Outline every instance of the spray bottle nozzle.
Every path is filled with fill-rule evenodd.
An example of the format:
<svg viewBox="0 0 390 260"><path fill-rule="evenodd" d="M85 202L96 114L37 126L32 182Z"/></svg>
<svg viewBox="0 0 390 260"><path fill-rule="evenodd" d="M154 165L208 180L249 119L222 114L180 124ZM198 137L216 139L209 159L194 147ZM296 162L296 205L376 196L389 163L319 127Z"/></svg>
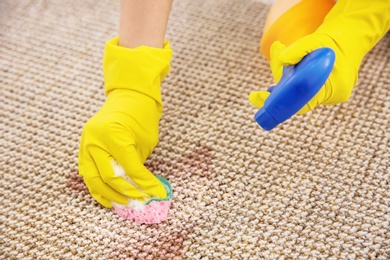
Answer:
<svg viewBox="0 0 390 260"><path fill-rule="evenodd" d="M320 48L308 54L298 63L292 66L284 67L282 77L278 83L278 84L267 90L271 93L270 94L264 103L264 105L254 116L258 124L264 129L269 131L295 114L306 104L310 101L326 82L333 68L335 60L335 54L333 50L329 48Z"/></svg>

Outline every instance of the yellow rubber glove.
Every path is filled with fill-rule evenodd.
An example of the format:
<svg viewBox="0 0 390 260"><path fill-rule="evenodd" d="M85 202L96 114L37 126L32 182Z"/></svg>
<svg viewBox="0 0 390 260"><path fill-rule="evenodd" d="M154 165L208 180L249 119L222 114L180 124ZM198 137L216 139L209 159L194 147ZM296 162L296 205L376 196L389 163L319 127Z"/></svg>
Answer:
<svg viewBox="0 0 390 260"><path fill-rule="evenodd" d="M310 111L319 104L330 105L347 101L358 78L358 72L361 62L364 57L388 31L390 27L390 0L375 0L371 1L363 0L339 0L325 18L323 22L315 32L304 37L296 41L287 47L281 43L277 41L272 44L270 52L271 57L270 64L275 83L279 81L282 75L283 66L287 66L296 64L307 54L318 48L325 47L330 47L336 52L336 61L332 72L326 83L316 95L297 113L300 114ZM254 106L261 108L270 93L266 91L256 91L249 94L249 99Z"/></svg>
<svg viewBox="0 0 390 260"><path fill-rule="evenodd" d="M155 48L143 46L131 49L118 46L118 37L106 43L103 65L104 76L107 99L101 108L85 125L82 132L79 154L79 172L88 188L91 195L101 204L106 207L113 207L112 203L127 204L129 198L144 200L154 197L165 198L167 195L162 184L143 164L157 144L158 140L158 126L162 111L160 84L169 71L172 53L168 40L164 44L164 48ZM114 169L118 164L123 167L127 176L121 177L119 173L114 174Z"/></svg>

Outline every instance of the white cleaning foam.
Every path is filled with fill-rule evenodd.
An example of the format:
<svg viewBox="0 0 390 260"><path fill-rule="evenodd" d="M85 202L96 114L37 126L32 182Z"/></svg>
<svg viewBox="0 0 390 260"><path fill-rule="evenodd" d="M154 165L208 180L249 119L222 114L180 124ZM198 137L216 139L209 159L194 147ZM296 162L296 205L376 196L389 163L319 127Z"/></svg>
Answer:
<svg viewBox="0 0 390 260"><path fill-rule="evenodd" d="M115 176L117 176L121 177L130 184L138 189L140 192L145 193L126 173L124 169L119 163L112 159L111 163L112 167L113 167ZM145 208L145 204L148 200L148 198L144 198L140 199L129 199L129 201L127 205L123 205L113 202L111 202L114 207L119 208L132 208L138 211L142 210Z"/></svg>

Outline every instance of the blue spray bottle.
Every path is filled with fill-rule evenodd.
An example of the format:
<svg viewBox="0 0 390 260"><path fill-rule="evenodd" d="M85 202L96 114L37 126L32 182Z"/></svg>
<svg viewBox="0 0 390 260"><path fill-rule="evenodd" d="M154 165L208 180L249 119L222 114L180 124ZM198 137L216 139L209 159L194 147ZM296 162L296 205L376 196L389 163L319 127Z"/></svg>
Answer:
<svg viewBox="0 0 390 260"><path fill-rule="evenodd" d="M320 48L308 54L296 65L284 67L282 77L277 85L271 87L267 90L271 93L265 101L263 107L256 113L254 117L258 124L264 129L269 131L295 114L306 104L310 101L326 82L333 68L335 60L335 54L333 50L329 48Z"/></svg>

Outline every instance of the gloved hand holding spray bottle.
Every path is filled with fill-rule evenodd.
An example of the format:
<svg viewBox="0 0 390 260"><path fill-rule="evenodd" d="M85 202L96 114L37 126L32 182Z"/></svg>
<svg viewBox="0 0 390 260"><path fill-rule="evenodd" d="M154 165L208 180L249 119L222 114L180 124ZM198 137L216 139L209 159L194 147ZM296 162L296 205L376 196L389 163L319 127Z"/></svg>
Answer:
<svg viewBox="0 0 390 260"><path fill-rule="evenodd" d="M386 0L365 1L361 0L340 0L335 3L331 0L318 1L312 0L306 0L296 1L291 8L286 10L285 5L292 5L291 1L279 0L274 5L270 12L262 39L261 48L264 55L270 59L270 64L276 85L265 91L252 92L249 97L250 102L260 109L255 116L256 121L266 130L272 129L296 113L301 114L311 110L318 105L331 105L347 101L358 79L358 70L364 57L388 31L390 27L390 1ZM317 17L312 25L310 21L312 17ZM279 17L275 19L275 13L279 12ZM323 16L323 21L317 26Z"/></svg>

